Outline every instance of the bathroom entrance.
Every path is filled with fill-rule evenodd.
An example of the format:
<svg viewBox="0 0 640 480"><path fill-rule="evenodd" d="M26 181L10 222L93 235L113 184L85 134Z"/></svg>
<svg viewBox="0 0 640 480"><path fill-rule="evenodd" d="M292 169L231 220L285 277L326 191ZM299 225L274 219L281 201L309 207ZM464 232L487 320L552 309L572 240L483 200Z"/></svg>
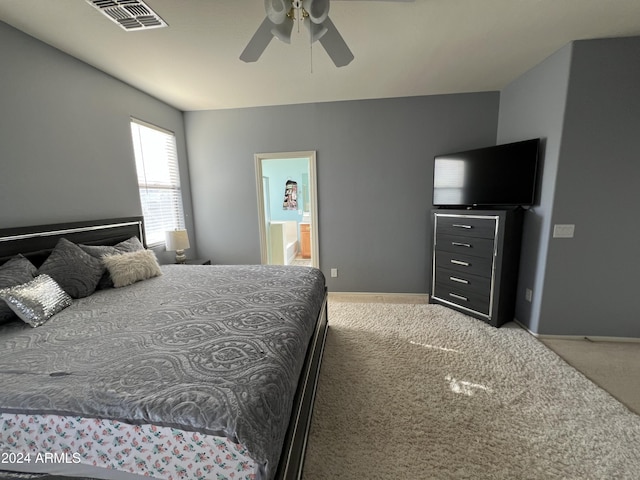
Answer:
<svg viewBox="0 0 640 480"><path fill-rule="evenodd" d="M255 154L256 175L261 251L262 264L298 265L319 267L319 260L316 170L316 158L315 151L264 153Z"/></svg>

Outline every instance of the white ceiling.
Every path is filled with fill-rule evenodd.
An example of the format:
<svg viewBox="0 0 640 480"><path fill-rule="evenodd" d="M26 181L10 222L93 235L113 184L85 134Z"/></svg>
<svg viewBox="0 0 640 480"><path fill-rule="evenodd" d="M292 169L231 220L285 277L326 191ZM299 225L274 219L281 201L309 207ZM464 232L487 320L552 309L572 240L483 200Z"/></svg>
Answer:
<svg viewBox="0 0 640 480"><path fill-rule="evenodd" d="M337 69L319 43L309 46L306 29L295 30L291 45L273 39L257 63L243 63L238 57L265 16L263 0L144 0L169 24L168 28L126 32L83 0L0 0L0 20L5 22L138 88L184 111L317 102L500 90L510 82L567 43L577 39L640 35L640 0L417 0L413 3L386 1L331 1L330 17L356 57L350 64Z"/></svg>

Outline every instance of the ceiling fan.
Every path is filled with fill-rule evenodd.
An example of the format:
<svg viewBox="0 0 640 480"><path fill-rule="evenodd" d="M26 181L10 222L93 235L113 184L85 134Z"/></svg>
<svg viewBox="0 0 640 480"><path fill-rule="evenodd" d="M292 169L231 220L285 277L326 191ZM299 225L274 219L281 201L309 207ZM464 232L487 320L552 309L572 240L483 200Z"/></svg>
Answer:
<svg viewBox="0 0 640 480"><path fill-rule="evenodd" d="M287 44L291 42L291 35L295 21L304 23L310 33L311 43L319 41L337 67L348 65L354 58L353 54L329 17L329 0L264 0L266 17L257 30L240 56L241 60L245 62L254 62L258 60L274 36ZM381 0L388 1L412 2L415 0Z"/></svg>

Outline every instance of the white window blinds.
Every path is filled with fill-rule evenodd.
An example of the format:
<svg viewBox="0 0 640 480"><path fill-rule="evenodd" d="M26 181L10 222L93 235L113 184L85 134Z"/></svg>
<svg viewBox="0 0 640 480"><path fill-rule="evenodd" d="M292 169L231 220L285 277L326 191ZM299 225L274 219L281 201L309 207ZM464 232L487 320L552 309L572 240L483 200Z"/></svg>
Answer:
<svg viewBox="0 0 640 480"><path fill-rule="evenodd" d="M149 246L164 243L166 230L184 229L184 217L181 192L175 135L170 132L132 118L131 128L140 195L145 225L146 240Z"/></svg>

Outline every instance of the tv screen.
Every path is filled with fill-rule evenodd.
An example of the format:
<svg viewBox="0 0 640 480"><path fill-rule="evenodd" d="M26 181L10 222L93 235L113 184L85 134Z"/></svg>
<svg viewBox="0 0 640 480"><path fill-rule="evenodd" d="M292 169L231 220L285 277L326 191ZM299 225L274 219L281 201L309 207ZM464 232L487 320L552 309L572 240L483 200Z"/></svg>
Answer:
<svg viewBox="0 0 640 480"><path fill-rule="evenodd" d="M434 173L433 206L530 206L534 204L538 161L539 139L529 140L438 156L434 157Z"/></svg>

